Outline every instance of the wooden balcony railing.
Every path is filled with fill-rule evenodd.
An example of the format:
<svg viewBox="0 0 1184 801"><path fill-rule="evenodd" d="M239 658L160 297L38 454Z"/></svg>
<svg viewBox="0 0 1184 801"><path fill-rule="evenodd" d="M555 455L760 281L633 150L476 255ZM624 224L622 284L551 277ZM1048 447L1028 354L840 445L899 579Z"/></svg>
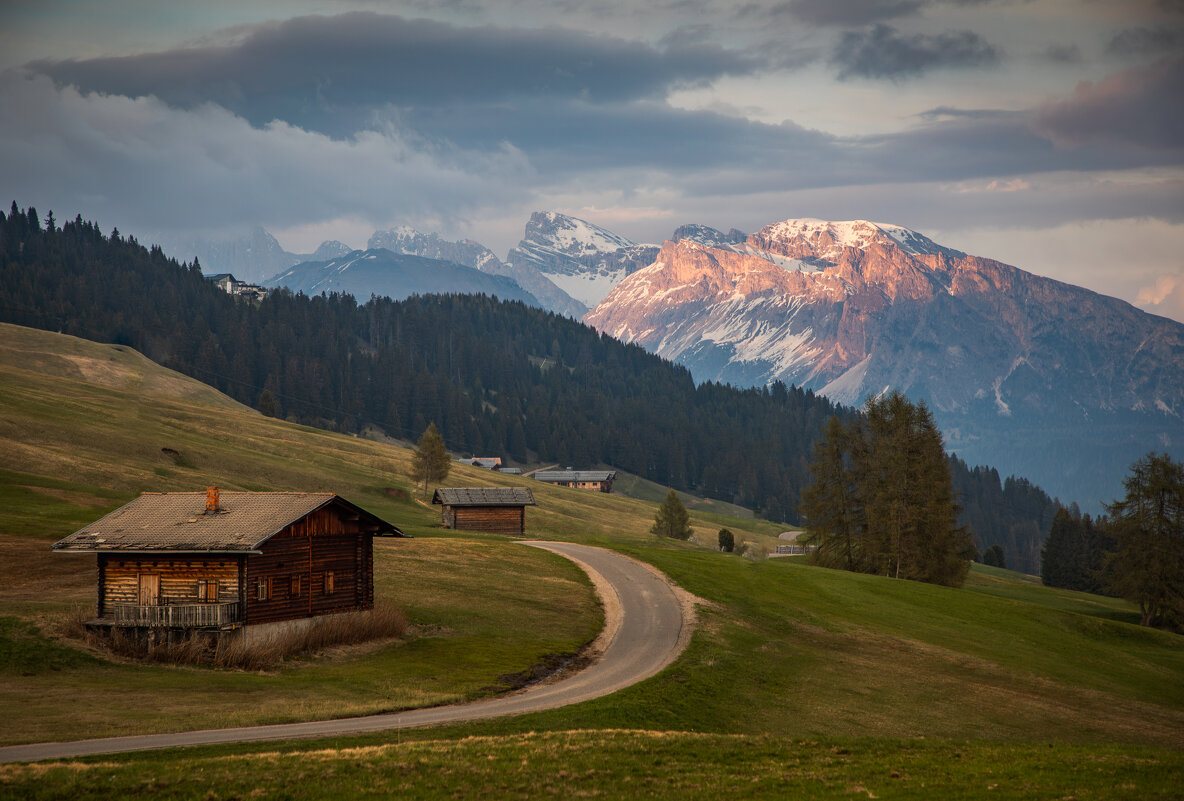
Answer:
<svg viewBox="0 0 1184 801"><path fill-rule="evenodd" d="M240 603L218 603L150 606L117 606L113 608L115 626L141 627L196 628L224 626L241 621Z"/></svg>

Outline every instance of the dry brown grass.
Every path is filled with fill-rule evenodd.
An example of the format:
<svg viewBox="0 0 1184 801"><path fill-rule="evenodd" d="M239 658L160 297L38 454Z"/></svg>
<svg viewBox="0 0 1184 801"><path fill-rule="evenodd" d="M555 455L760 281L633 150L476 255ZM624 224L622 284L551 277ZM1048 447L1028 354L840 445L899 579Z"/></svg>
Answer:
<svg viewBox="0 0 1184 801"><path fill-rule="evenodd" d="M255 642L240 636L217 636L209 632L192 632L183 637L170 639L136 636L115 627L107 633L97 633L84 625L91 616L86 608L78 607L59 617L53 628L58 635L84 646L84 650L121 660L176 665L194 665L253 671L270 670L291 657L314 654L336 646L348 646L401 638L408 632L408 622L404 613L393 604L380 602L372 609L313 619L308 626Z"/></svg>

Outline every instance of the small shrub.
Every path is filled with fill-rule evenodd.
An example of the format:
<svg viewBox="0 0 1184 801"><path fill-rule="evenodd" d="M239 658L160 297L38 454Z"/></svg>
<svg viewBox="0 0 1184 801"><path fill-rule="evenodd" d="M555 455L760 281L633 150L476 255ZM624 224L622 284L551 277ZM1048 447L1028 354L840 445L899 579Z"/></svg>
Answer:
<svg viewBox="0 0 1184 801"><path fill-rule="evenodd" d="M731 553L735 548L735 540L733 532L726 528L720 530L718 534L718 547L720 551Z"/></svg>

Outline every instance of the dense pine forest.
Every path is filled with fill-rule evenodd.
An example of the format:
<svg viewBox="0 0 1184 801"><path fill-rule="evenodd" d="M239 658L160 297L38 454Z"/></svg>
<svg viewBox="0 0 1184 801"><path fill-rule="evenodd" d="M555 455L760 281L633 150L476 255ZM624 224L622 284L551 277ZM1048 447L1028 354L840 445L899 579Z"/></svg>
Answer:
<svg viewBox="0 0 1184 801"><path fill-rule="evenodd" d="M413 297L401 302L375 297L360 305L350 296L307 296L279 291L257 304L227 295L202 277L198 263L184 264L115 231L105 236L95 224L78 218L63 225L15 205L0 218L0 320L133 347L159 363L203 381L242 402L298 422L356 434L370 425L399 438L413 439L434 421L453 452L586 467L607 464L670 486L754 508L769 519L795 521L812 449L832 414L848 420L854 413L812 393L783 385L744 390L710 383L696 386L687 370L568 319L519 303L469 295ZM1010 479L1002 485L993 469L969 468L954 458L952 472L980 547L1001 543L1012 567L1038 572L1039 548L1056 504L1035 486Z"/></svg>

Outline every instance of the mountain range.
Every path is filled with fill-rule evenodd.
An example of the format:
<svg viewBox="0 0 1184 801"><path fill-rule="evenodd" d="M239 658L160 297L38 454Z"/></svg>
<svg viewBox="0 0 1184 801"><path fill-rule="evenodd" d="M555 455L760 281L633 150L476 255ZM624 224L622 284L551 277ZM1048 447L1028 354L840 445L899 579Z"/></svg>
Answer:
<svg viewBox="0 0 1184 801"><path fill-rule="evenodd" d="M1152 448L1179 454L1184 447L1184 327L1120 301L945 246L903 226L865 221L783 220L751 233L684 224L662 245L639 244L587 221L554 212L535 212L504 260L473 240L450 241L405 227L375 232L365 250L344 254L342 243L325 243L304 264L256 230L251 241L210 254L260 258L267 266L286 261L267 283L309 292L348 291L360 298L445 291L495 293L577 319L688 367L695 379L748 387L780 382L808 388L849 406L892 387L931 405L949 448L971 464L986 464L1033 479L1058 496L1095 512L1121 492L1120 481L1130 463ZM205 271L233 271L230 263L202 260Z"/></svg>
<svg viewBox="0 0 1184 801"><path fill-rule="evenodd" d="M1184 439L1184 325L1145 313L1122 301L946 247L902 226L859 221L837 222L795 218L769 225L746 237L695 225L683 228L684 238L665 242L653 264L628 276L583 320L599 330L687 366L697 380L756 386L778 381L815 390L834 401L853 405L891 388L931 405L950 449L972 464L987 463L1030 477L1051 492L1094 508L1120 494L1120 479L1131 462L1150 449L1181 451Z"/></svg>
<svg viewBox="0 0 1184 801"><path fill-rule="evenodd" d="M394 252L380 247L351 253L324 261L308 261L293 266L263 283L267 287L283 287L309 295L335 292L352 295L363 302L372 295L398 300L419 294L486 294L505 300L515 300L539 307L539 302L516 282L504 276L486 273L465 265L439 259Z"/></svg>

